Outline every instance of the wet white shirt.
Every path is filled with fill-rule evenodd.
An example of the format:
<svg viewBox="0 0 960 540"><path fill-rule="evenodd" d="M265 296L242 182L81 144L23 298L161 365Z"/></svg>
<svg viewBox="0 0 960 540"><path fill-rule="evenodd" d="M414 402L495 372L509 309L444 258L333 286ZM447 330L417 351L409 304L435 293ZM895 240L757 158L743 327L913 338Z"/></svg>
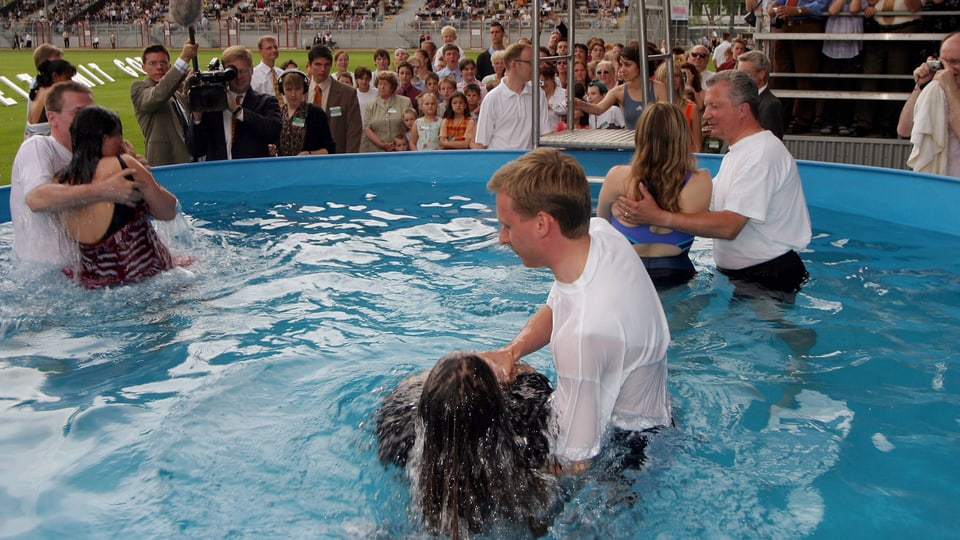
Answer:
<svg viewBox="0 0 960 540"><path fill-rule="evenodd" d="M50 212L32 212L26 204L26 195L37 186L55 182L54 176L68 164L71 158L71 152L50 136L37 135L30 138L23 142L14 159L11 178L10 207L14 233L13 253L16 259L20 261L56 265L64 265L69 259L71 249L76 250L76 242L69 240L56 213Z"/></svg>
<svg viewBox="0 0 960 540"><path fill-rule="evenodd" d="M566 284L555 281L547 300L553 316L551 349L558 377L554 408L559 430L554 453L571 461L582 461L599 454L601 439L608 425L636 431L670 424L670 412L666 386L667 374L667 353L670 337L666 319L657 293L641 261L627 240L605 220L593 217L590 224L590 248L584 271L576 281Z"/></svg>
<svg viewBox="0 0 960 540"><path fill-rule="evenodd" d="M737 141L723 158L719 171L713 180L711 211L731 211L748 218L747 223L734 240L713 239L713 255L718 268L741 269L771 260L792 250L799 251L807 246L812 237L811 222L796 162L781 141L769 131L764 130Z"/></svg>

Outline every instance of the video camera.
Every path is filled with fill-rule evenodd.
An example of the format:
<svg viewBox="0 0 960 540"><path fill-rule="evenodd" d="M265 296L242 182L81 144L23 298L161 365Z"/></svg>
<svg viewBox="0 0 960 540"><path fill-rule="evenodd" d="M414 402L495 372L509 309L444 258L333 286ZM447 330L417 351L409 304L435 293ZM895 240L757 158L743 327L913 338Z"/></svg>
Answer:
<svg viewBox="0 0 960 540"><path fill-rule="evenodd" d="M214 58L208 65L207 71L200 71L193 74L188 81L188 99L191 111L196 112L222 111L227 108L227 83L237 77L237 71L232 65L221 69L219 58Z"/></svg>

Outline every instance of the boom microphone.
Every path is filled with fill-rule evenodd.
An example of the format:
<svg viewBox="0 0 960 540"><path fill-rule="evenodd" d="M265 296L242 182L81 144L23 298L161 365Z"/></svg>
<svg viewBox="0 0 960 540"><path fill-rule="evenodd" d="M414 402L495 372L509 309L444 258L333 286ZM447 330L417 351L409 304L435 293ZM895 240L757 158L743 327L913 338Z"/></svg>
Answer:
<svg viewBox="0 0 960 540"><path fill-rule="evenodd" d="M194 26L200 19L202 15L202 0L171 0L170 4L169 13L170 19L180 26L188 28L190 42L196 44ZM199 71L198 59L194 56L193 63L194 71Z"/></svg>

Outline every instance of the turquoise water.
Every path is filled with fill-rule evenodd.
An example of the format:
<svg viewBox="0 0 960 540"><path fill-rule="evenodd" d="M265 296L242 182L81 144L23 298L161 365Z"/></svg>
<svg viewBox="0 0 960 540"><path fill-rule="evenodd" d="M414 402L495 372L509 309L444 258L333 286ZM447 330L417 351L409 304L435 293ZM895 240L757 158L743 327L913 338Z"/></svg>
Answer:
<svg viewBox="0 0 960 540"><path fill-rule="evenodd" d="M194 265L143 284L107 291L83 291L56 274L21 275L9 264L10 224L0 224L0 537L193 537L392 538L418 535L403 473L378 464L369 420L379 401L402 377L425 370L450 349L495 347L510 339L547 296L549 272L523 268L509 249L497 247L492 199L480 182L287 188L253 193L205 193L177 190L187 217L161 231L178 251L194 255ZM700 273L689 287L672 290L662 298L671 323L670 386L678 426L653 442L648 466L617 491L591 477L571 488L550 537L951 537L960 477L956 464L960 432L957 323L960 318L960 238L813 208L815 239L803 257L814 277L790 307L734 300L727 278L712 274L708 242L697 241L694 254ZM549 355L542 351L529 361L552 377ZM621 502L623 489L639 495L633 506Z"/></svg>

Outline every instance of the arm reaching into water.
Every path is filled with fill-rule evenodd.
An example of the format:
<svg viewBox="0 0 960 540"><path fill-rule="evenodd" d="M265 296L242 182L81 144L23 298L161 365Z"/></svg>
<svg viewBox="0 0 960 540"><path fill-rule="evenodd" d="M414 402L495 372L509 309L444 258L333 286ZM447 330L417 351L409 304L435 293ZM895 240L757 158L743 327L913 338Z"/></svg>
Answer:
<svg viewBox="0 0 960 540"><path fill-rule="evenodd" d="M515 338L507 345L499 349L480 353L481 357L489 364L497 377L501 381L510 381L517 375L517 364L520 358L545 346L550 342L552 331L552 309L545 305L538 310L528 321Z"/></svg>

